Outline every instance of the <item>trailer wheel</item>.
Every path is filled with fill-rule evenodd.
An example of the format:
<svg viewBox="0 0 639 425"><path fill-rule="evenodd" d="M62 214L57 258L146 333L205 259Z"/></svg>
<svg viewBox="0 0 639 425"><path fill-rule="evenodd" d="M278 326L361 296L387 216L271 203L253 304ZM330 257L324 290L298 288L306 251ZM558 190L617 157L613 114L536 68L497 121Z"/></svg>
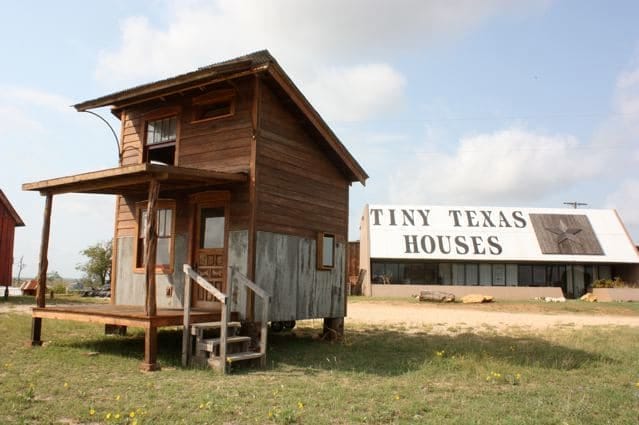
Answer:
<svg viewBox="0 0 639 425"><path fill-rule="evenodd" d="M279 321L274 321L273 323L272 321L270 327L272 332L281 332L283 329L283 323Z"/></svg>
<svg viewBox="0 0 639 425"><path fill-rule="evenodd" d="M291 330L292 329L296 326L296 321L294 320L290 320L292 321L286 321L282 322L284 328L287 329Z"/></svg>

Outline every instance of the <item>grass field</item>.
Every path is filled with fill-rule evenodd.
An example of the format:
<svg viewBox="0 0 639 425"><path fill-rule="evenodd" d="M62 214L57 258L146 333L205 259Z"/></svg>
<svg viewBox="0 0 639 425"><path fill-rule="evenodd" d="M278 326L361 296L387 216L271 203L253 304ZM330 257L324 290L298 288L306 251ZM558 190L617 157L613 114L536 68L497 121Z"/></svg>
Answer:
<svg viewBox="0 0 639 425"><path fill-rule="evenodd" d="M637 424L639 419L639 329L619 327L573 329L563 327L552 332L498 334L485 331L475 333L431 334L426 331L406 333L400 328L368 326L348 329L341 344L317 340L320 322L306 322L292 333L270 335L267 370L241 369L223 377L205 369L184 369L179 366L181 331L174 330L159 333L161 372L143 373L137 370L142 358L143 336L139 332L127 337L105 337L101 325L45 320L43 330L46 346L32 349L26 345L30 330L30 316L6 312L0 315L0 423L66 424L87 423L127 424L269 424L352 424L426 423L443 424Z"/></svg>

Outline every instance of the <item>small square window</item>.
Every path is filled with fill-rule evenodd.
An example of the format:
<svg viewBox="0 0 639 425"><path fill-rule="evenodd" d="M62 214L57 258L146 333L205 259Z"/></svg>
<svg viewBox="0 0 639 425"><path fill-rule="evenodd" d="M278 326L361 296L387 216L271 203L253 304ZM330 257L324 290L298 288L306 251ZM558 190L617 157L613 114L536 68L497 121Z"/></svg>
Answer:
<svg viewBox="0 0 639 425"><path fill-rule="evenodd" d="M333 234L323 233L322 232L318 234L317 243L317 269L330 269L334 268L335 262L335 237Z"/></svg>

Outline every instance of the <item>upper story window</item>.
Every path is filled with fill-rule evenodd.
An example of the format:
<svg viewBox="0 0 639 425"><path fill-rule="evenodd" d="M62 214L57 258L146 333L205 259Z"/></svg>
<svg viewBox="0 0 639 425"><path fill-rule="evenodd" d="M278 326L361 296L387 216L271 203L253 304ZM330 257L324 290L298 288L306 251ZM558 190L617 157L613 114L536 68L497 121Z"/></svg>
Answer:
<svg viewBox="0 0 639 425"><path fill-rule="evenodd" d="M146 126L145 155L146 162L157 162L170 165L175 165L175 158L177 135L177 115L147 121Z"/></svg>
<svg viewBox="0 0 639 425"><path fill-rule="evenodd" d="M235 92L228 90L217 90L198 97L193 99L193 109L192 122L194 123L208 121L231 116L235 114Z"/></svg>

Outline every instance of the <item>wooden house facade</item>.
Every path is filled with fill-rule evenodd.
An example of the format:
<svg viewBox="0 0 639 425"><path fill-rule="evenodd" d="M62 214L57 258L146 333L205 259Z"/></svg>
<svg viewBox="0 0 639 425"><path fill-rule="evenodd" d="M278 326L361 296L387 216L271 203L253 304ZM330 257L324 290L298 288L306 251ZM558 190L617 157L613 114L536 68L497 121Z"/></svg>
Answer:
<svg viewBox="0 0 639 425"><path fill-rule="evenodd" d="M111 304L145 306L145 310L189 308L215 311L220 306L214 290L229 296L229 309L241 319L259 321L264 308L255 302L255 293L240 293L229 277L232 269L271 296L267 321L279 323L312 318L324 318L328 326L339 329L345 315L346 264L349 188L353 182L366 182L365 172L267 51L261 51L165 80L140 86L74 105L79 112L106 106L121 120L120 161L118 168L26 184L23 189L39 191L49 199L55 194L71 192L116 194ZM185 275L187 265L206 283L198 284ZM214 288L207 291L206 281Z"/></svg>
<svg viewBox="0 0 639 425"><path fill-rule="evenodd" d="M12 280L13 255L15 232L16 227L24 226L24 223L1 189L0 189L0 285L5 286L11 286Z"/></svg>

